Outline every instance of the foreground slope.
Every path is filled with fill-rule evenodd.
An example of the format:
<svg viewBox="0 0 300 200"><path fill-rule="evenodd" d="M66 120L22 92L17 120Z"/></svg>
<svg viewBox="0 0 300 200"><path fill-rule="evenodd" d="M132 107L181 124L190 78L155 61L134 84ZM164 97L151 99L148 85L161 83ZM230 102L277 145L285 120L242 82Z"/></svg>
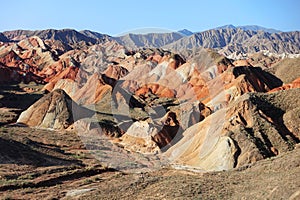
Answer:
<svg viewBox="0 0 300 200"><path fill-rule="evenodd" d="M0 164L1 168L0 173L0 194L3 198L20 199L52 198L65 199L93 199L97 198L106 199L130 199L134 198L141 199L193 199L197 198L204 199L277 199L299 199L300 177L300 148L296 149L272 158L260 161L235 170L218 172L200 173L165 168L157 171L145 173L126 173L114 171L99 165L99 161L90 156L89 152L85 150L80 138L73 133L52 131L18 127L1 127L0 134L1 143ZM20 154L14 155L3 147L9 147Z"/></svg>

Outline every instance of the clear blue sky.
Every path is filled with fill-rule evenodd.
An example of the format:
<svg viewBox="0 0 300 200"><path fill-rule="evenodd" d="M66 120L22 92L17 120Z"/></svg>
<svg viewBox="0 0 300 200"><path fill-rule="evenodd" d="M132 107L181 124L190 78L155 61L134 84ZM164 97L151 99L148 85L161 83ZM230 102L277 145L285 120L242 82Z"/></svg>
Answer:
<svg viewBox="0 0 300 200"><path fill-rule="evenodd" d="M136 29L147 27L151 27L171 30L179 30L185 28L194 31L201 31L228 24L239 25L260 25L265 27L278 29L283 31L300 30L300 0L294 0L213 0L174 0L170 1L166 0L109 0L104 1L98 0L50 0L46 1L42 0L7 0L1 2L0 23L0 31L22 29L38 30L52 28L56 29L69 28L73 28L79 30L87 29L107 34L114 35Z"/></svg>

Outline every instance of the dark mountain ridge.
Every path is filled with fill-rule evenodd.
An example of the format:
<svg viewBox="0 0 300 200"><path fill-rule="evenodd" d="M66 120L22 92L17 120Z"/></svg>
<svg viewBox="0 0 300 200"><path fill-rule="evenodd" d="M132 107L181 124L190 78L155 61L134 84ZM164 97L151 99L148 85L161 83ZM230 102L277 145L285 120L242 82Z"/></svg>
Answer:
<svg viewBox="0 0 300 200"><path fill-rule="evenodd" d="M237 29L226 28L224 29L212 29L207 31L196 33L190 36L182 38L170 44L163 47L163 48L170 49L177 51L181 51L186 49L190 49L202 47L207 48L212 48L218 50L225 55L229 55L234 52L245 53L253 53L258 52L264 50L280 54L284 53L293 54L300 54L300 32L298 31L289 32L271 33L260 31L244 30L239 28Z"/></svg>
<svg viewBox="0 0 300 200"><path fill-rule="evenodd" d="M9 39L13 41L18 41L25 38L33 36L37 36L44 40L52 39L54 40L58 40L65 43L72 44L70 45L75 44L83 41L83 42L95 44L97 42L97 38L91 37L77 31L73 29L63 29L59 30L52 29L48 29L44 30L37 30L33 31L29 30L20 30L6 31L2 33Z"/></svg>

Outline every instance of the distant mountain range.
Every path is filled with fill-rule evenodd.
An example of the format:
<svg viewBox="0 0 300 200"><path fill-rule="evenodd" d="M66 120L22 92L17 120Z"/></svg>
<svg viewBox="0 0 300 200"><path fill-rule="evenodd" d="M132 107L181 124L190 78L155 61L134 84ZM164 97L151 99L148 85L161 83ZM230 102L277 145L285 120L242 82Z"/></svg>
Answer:
<svg viewBox="0 0 300 200"><path fill-rule="evenodd" d="M284 53L295 54L300 54L300 31L288 32L272 33L261 31L257 31L238 29L224 28L226 29L214 29L202 32L196 33L190 36L182 37L182 38L167 45L163 48L175 50L179 52L186 49L190 49L202 47L215 49L221 52L226 55L229 55L235 52L242 53L251 53L258 52L264 50L280 54Z"/></svg>
<svg viewBox="0 0 300 200"><path fill-rule="evenodd" d="M270 28L266 28L261 26L255 25L236 26L235 26L229 23L229 25L219 26L221 27L214 28L211 30L228 29L241 29L246 31L250 30L251 31L262 31L272 33L278 33L282 32L282 31ZM184 29L177 31L185 36L189 36L199 32L193 32L187 29Z"/></svg>
<svg viewBox="0 0 300 200"><path fill-rule="evenodd" d="M261 26L253 25L238 26L230 25L232 24L228 25L227 25L215 28L216 29L241 29L247 31L262 31L272 33L278 33L282 32L282 31L270 28L266 28Z"/></svg>
<svg viewBox="0 0 300 200"><path fill-rule="evenodd" d="M129 48L133 48L148 47L156 47L156 48L165 46L178 40L184 37L183 35L177 32L173 32L169 33L158 33L138 34L129 34L122 36L112 38L114 39L119 43Z"/></svg>
<svg viewBox="0 0 300 200"><path fill-rule="evenodd" d="M19 30L7 31L3 32L3 34L6 38L7 40L14 41L18 41L27 37L36 36L44 40L50 39L57 40L72 45L80 42L84 42L94 44L100 39L102 39L106 35L86 30L78 32L78 31L71 29L64 29L58 30L52 29L48 29L46 30L38 30L34 31L28 30Z"/></svg>
<svg viewBox="0 0 300 200"><path fill-rule="evenodd" d="M187 49L191 49L203 47L208 48L212 48L217 50L225 55L229 55L233 53L251 53L258 52L263 50L280 54L284 53L293 54L300 54L300 32L298 31L286 32L254 25L241 26L226 25L205 31L194 33L186 29L175 32L168 33L128 34L119 37L115 37L88 30L78 31L71 29L54 30L54 29L41 30L37 31L23 30L6 31L0 34L0 41L4 42L13 41L18 41L25 38L33 36L37 36L44 40L50 39L57 40L72 46L81 42L88 44L93 44L100 43L104 40L114 40L130 49L143 48L162 48L179 52L183 51Z"/></svg>

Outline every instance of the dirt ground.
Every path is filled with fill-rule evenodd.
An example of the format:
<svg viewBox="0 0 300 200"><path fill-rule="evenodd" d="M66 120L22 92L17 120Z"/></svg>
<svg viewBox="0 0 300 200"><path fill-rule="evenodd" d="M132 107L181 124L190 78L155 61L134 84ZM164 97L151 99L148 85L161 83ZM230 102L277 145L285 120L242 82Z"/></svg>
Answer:
<svg viewBox="0 0 300 200"><path fill-rule="evenodd" d="M61 132L33 129L25 127L14 127L6 126L0 128L0 196L4 199L134 199L251 199L300 199L300 147L285 154L234 170L221 172L199 173L188 171L165 168L155 171L140 173L126 173L105 167L88 152L77 135L70 132Z"/></svg>

